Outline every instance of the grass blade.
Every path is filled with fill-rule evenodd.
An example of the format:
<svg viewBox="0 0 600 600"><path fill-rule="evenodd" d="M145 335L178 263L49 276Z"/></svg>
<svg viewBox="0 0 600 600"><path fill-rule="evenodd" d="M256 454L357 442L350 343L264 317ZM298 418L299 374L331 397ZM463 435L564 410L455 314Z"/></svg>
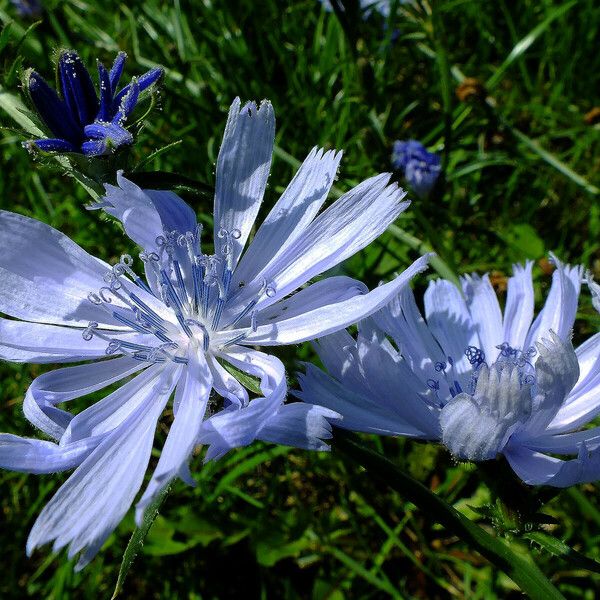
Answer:
<svg viewBox="0 0 600 600"><path fill-rule="evenodd" d="M123 585L137 555L143 547L144 541L149 532L152 525L158 516L159 510L169 492L169 486L166 486L160 493L154 502L149 505L144 514L142 525L134 530L124 553L114 591L111 600L115 600L123 589Z"/></svg>

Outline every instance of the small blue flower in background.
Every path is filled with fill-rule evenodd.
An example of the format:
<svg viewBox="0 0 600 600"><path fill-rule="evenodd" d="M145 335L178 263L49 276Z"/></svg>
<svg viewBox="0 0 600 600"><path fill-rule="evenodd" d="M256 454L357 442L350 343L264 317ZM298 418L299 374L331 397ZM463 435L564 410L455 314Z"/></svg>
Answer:
<svg viewBox="0 0 600 600"><path fill-rule="evenodd" d="M373 11L380 13L385 18L389 17L390 13L391 0L360 0L359 4L364 17L364 18L368 18ZM333 8L331 4L330 0L320 0L324 9L328 12L333 12Z"/></svg>
<svg viewBox="0 0 600 600"><path fill-rule="evenodd" d="M316 402L341 414L343 419L334 424L350 430L441 441L458 459L477 461L489 460L503 454L519 477L528 484L561 487L600 479L600 426L585 429L600 413L600 332L594 335L574 350L571 341L583 272L580 267L569 267L554 259L556 264L552 285L542 310L534 320L534 296L531 273L532 263L516 267L509 281L504 315L488 277L471 276L462 278L462 291L446 279L431 282L424 297L425 321L408 286L389 305L361 324L356 340L346 330L319 340L316 349L329 375L310 364L301 379L302 391L296 394L307 402Z"/></svg>
<svg viewBox="0 0 600 600"><path fill-rule="evenodd" d="M109 72L100 61L98 67L100 92L98 96L89 73L75 51L65 50L60 53L57 68L60 95L34 70L27 71L24 84L32 103L41 119L53 137L30 141L25 144L46 152L79 153L89 156L109 155L119 148L134 143L133 134L125 128L126 121L136 106L141 93L153 86L163 76L163 69L159 67L152 69L138 78L133 78L129 84L118 90L119 83L127 56L124 52L119 52Z"/></svg>
<svg viewBox="0 0 600 600"><path fill-rule="evenodd" d="M11 2L21 17L31 18L35 18L41 15L43 11L43 6L39 0L11 0Z"/></svg>
<svg viewBox="0 0 600 600"><path fill-rule="evenodd" d="M206 460L211 460L257 439L314 450L326 450L336 412L302 402L284 403L288 391L284 366L276 356L255 349L259 346L293 345L341 330L385 306L414 275L426 268L428 257L422 257L391 282L369 291L363 283L345 276L327 277L306 285L374 241L408 206L404 192L384 174L367 179L321 211L335 179L342 153L314 148L249 242L266 188L274 146L275 118L271 103L242 105L238 98L231 106L216 166L214 252L206 252L206 236L191 207L172 192L141 189L118 173L118 186L106 185L106 195L94 206L120 220L127 235L139 246L143 278L136 274L133 257L125 254L114 267L94 258L57 230L22 215L0 211L0 312L12 318L0 318L0 359L18 362L49 363L92 361L46 373L33 381L24 400L25 417L53 441L0 434L0 467L22 472L47 473L76 469L39 515L29 537L27 552L53 540L55 551L68 545L70 557L80 553L77 569L87 565L136 499L149 463L157 423L172 394L174 419L154 472L136 507L138 524L148 504L175 476L193 484L187 463L198 443L207 446ZM118 382L123 385L77 414L56 406ZM253 399L232 372L259 378L261 394Z"/></svg>
<svg viewBox="0 0 600 600"><path fill-rule="evenodd" d="M402 171L407 182L419 197L426 198L431 192L439 176L441 169L441 161L439 155L427 151L421 143L415 140L410 140L406 141L395 141L391 159L394 169Z"/></svg>

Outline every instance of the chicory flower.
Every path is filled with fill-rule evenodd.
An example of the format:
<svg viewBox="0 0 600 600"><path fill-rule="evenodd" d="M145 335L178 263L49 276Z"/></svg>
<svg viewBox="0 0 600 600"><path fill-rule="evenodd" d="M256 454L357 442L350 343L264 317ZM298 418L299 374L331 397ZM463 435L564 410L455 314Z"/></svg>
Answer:
<svg viewBox="0 0 600 600"><path fill-rule="evenodd" d="M446 279L431 282L424 297L425 319L421 316L411 290L407 286L390 304L360 326L356 340L343 330L320 340L315 348L330 374L309 365L301 379L302 391L297 394L306 402L314 402L340 413L344 418L335 425L351 430L440 441L459 459L473 461L491 460L503 454L517 475L528 484L562 487L600 479L600 427L581 429L600 414L600 332L574 350L571 341L583 272L581 268L566 266L557 260L552 285L543 309L533 321L534 297L531 273L532 263L515 267L509 282L504 315L488 277L469 276L462 279L462 291Z"/></svg>
<svg viewBox="0 0 600 600"><path fill-rule="evenodd" d="M24 85L33 106L52 137L28 141L26 145L45 152L78 153L88 156L99 156L113 153L119 148L132 144L134 140L133 134L126 128L126 122L139 101L141 94L159 81L163 74L163 69L159 67L154 68L138 78L133 78L131 82L119 90L119 84L127 56L123 51L118 54L110 70L106 69L102 63L98 62L99 86L98 96L90 75L77 53L71 50L63 50L59 56L57 67L57 79L61 96L34 70L27 70L24 79Z"/></svg>
<svg viewBox="0 0 600 600"><path fill-rule="evenodd" d="M441 172L441 161L439 155L427 151L421 143L415 140L410 140L406 141L397 141L394 143L392 156L392 166L397 170L402 171L407 182L417 195L422 198L426 198L431 192Z"/></svg>
<svg viewBox="0 0 600 600"><path fill-rule="evenodd" d="M142 248L143 277L136 274L134 258L126 254L114 267L93 257L56 230L40 222L15 214L0 211L0 310L13 318L0 320L0 359L40 363L93 361L43 374L30 385L23 408L28 420L55 442L0 434L0 466L17 471L44 473L76 469L42 511L30 534L27 551L54 540L55 550L69 545L69 557L80 553L79 569L89 562L133 503L148 467L156 424L174 391L174 420L155 470L137 506L138 523L146 507L175 476L193 484L187 463L196 444L207 445L206 461L258 439L307 449L324 450L335 411L298 402L284 405L287 387L283 363L255 347L295 344L340 330L383 307L428 261L424 256L394 280L369 292L363 283L341 275L325 278L305 287L301 287L373 241L409 204L387 173L365 180L318 215L336 176L342 153L313 149L245 249L263 199L273 151L275 120L271 103L241 105L237 98L231 107L217 164L214 215L214 253L206 252L206 238L193 210L173 192L143 190L119 174L117 186L106 185L106 196L95 206L120 220L128 236ZM123 382L118 389L76 415L56 406L118 382ZM262 396L252 399L235 374L259 378Z"/></svg>

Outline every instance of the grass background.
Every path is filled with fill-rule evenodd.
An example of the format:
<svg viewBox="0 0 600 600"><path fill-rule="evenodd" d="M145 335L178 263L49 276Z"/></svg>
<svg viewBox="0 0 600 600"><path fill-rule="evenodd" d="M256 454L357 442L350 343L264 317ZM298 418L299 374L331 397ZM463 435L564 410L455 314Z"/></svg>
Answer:
<svg viewBox="0 0 600 600"><path fill-rule="evenodd" d="M392 141L414 137L444 156L444 178L429 200L417 201L379 241L344 265L343 271L374 285L432 247L452 272L491 271L495 285L503 291L512 262L533 259L538 307L550 284L548 253L585 265L600 276L599 126L590 111L600 104L600 4L593 2L452 0L395 5L388 21L377 14L342 25L315 0L158 1L45 1L46 13L24 41L20 37L31 22L20 19L8 2L0 3L0 21L13 23L0 59L4 88L17 92L19 72L30 66L52 79L54 51L63 47L75 48L92 69L97 57L108 64L120 48L129 54L128 77L161 63L167 71L158 109L148 118L130 158L132 166L173 141L179 144L148 162L146 169L173 171L210 185L228 107L233 98L272 100L278 118L277 149L263 210L269 209L313 144L346 150L337 186L343 191L372 174L389 170ZM202 468L200 457L193 463L197 488L176 483L124 587L127 598L307 598L313 600L367 598L519 598L509 579L393 493L377 485L335 451L319 455L256 443ZM78 575L64 554L53 556L47 548L26 559L25 540L36 515L66 476L34 476L0 472L1 598L108 598L134 521L128 516L93 563ZM117 228L82 209L86 196L73 180L32 158L19 146L23 138L6 115L1 115L0 208L34 216L64 231L90 252L111 261L132 248ZM365 440L472 518L487 522L470 507L486 507L491 496L478 473L433 445L364 436ZM580 551L599 560L600 506L596 485L585 485L561 491L545 508L557 521L547 530ZM26 386L46 368L1 364L0 369L0 431L35 435L20 411ZM600 589L600 578L513 538L513 547L525 549L567 597L593 599ZM598 329L599 321L585 290L574 336L579 341ZM292 374L311 351L307 346L279 352ZM186 194L199 214L212 212L208 198ZM415 283L422 291L433 271ZM158 448L165 433L164 425L158 433Z"/></svg>

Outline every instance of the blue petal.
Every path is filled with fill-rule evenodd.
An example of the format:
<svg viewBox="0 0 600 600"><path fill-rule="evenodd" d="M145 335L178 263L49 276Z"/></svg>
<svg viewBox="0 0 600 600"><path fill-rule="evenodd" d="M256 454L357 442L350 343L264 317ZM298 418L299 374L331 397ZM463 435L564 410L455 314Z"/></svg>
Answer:
<svg viewBox="0 0 600 600"><path fill-rule="evenodd" d="M140 526L146 507L153 502L162 489L169 484L174 477L183 472L190 473L185 468L197 442L197 439L204 417L212 386L212 377L202 349L191 349L188 355L188 367L177 388L174 406L175 418L163 447L157 466L147 487L142 497L136 505L136 523Z"/></svg>
<svg viewBox="0 0 600 600"><path fill-rule="evenodd" d="M284 405L267 422L260 430L258 438L264 441L311 450L329 450L329 446L323 440L332 438L331 425L327 419L339 420L342 416L326 407L296 402Z"/></svg>
<svg viewBox="0 0 600 600"><path fill-rule="evenodd" d="M21 472L36 474L54 473L75 468L84 461L95 448L101 440L97 438L89 438L64 446L60 446L52 442L16 436L11 434L0 434L0 468Z"/></svg>
<svg viewBox="0 0 600 600"><path fill-rule="evenodd" d="M267 184L273 149L275 130L275 118L273 108L270 102L263 102L259 108L252 102L242 106L238 97L231 106L217 162L214 208L214 226L216 235L222 229L230 235L215 236L215 254L221 255L225 246L232 247L228 256L233 266L236 265L253 226L260 207ZM237 236L231 236L236 229Z"/></svg>
<svg viewBox="0 0 600 600"><path fill-rule="evenodd" d="M98 66L100 93L100 107L96 118L97 120L106 122L111 120L112 95L109 74L107 70L102 63L98 62Z"/></svg>
<svg viewBox="0 0 600 600"><path fill-rule="evenodd" d="M105 438L70 477L45 507L34 524L27 543L27 552L29 556L35 548L53 540L55 552L69 544L69 558L82 551L76 570L83 568L95 555L124 515L133 501L142 483L151 453L156 423L173 389L174 378L179 370L174 367L166 367L157 381L155 389L125 421Z"/></svg>
<svg viewBox="0 0 600 600"><path fill-rule="evenodd" d="M164 74L164 69L161 67L156 67L136 79L138 84L140 93L144 91L159 80ZM123 98L128 94L132 84L128 84L114 97L113 104L113 112L117 111ZM113 94L115 89L113 86Z"/></svg>
<svg viewBox="0 0 600 600"><path fill-rule="evenodd" d="M119 52L116 57L111 68L109 77L110 81L111 96L114 95L122 74L125 63L127 59L127 54L124 52Z"/></svg>
<svg viewBox="0 0 600 600"><path fill-rule="evenodd" d="M526 483L532 485L547 485L555 487L566 487L580 483L597 481L600 477L600 450L589 451L584 442L580 447L578 457L570 460L563 460L540 453L523 446L507 449L505 455L516 474Z"/></svg>
<svg viewBox="0 0 600 600"><path fill-rule="evenodd" d="M191 207L177 195L170 191L144 190L124 177L121 170L117 174L118 187L106 184L106 196L91 208L101 209L121 221L128 236L147 252L158 251L156 240L158 236L164 235L164 231L176 231L182 234L195 231L197 223L196 215Z"/></svg>
<svg viewBox="0 0 600 600"><path fill-rule="evenodd" d="M350 430L383 435L400 435L425 439L430 437L414 425L386 407L376 404L373 400L341 383L309 363L306 375L298 374L302 390L293 393L307 403L323 406L342 415L342 420L335 423L337 427Z"/></svg>
<svg viewBox="0 0 600 600"><path fill-rule="evenodd" d="M104 388L135 373L146 365L130 357L123 357L114 359L58 369L44 374L36 378L28 388L23 405L23 411L27 419L37 428L57 440L61 439L73 418L72 414L56 407L57 405L86 395Z"/></svg>
<svg viewBox="0 0 600 600"><path fill-rule="evenodd" d="M81 145L83 153L89 156L108 154L122 146L132 144L134 140L133 135L127 130L121 126L115 123L96 122L86 126L84 130L85 134L89 139Z"/></svg>
<svg viewBox="0 0 600 600"><path fill-rule="evenodd" d="M58 68L64 99L68 108L81 127L92 122L97 114L99 108L97 95L89 73L75 51L63 51L59 57Z"/></svg>
<svg viewBox="0 0 600 600"><path fill-rule="evenodd" d="M82 153L87 156L100 156L108 154L108 145L106 141L102 140L91 140L83 143L81 147Z"/></svg>
<svg viewBox="0 0 600 600"><path fill-rule="evenodd" d="M62 153L71 152L78 152L77 148L70 142L64 139L52 138L47 138L49 139L33 140L27 143L34 145L38 149L44 152L58 152Z"/></svg>
<svg viewBox="0 0 600 600"><path fill-rule="evenodd" d="M82 136L81 130L68 110L63 100L61 100L55 90L51 88L43 78L36 71L31 71L26 80L26 86L32 101L38 113L44 122L53 134L60 138L74 142L78 142Z"/></svg>
<svg viewBox="0 0 600 600"><path fill-rule="evenodd" d="M117 112L113 118L113 122L122 120L128 117L134 109L138 101L140 92L140 87L137 79L133 77L129 91L123 98Z"/></svg>
<svg viewBox="0 0 600 600"><path fill-rule="evenodd" d="M231 449L248 445L256 438L264 425L278 410L284 401L287 390L284 365L276 358L257 351L232 347L228 352L222 354L222 358L247 373L261 378L260 386L264 397L254 399L246 406L241 408L231 405L230 409L221 411L212 417L204 421L199 439L200 443L209 445L205 458L206 461L220 458Z"/></svg>

